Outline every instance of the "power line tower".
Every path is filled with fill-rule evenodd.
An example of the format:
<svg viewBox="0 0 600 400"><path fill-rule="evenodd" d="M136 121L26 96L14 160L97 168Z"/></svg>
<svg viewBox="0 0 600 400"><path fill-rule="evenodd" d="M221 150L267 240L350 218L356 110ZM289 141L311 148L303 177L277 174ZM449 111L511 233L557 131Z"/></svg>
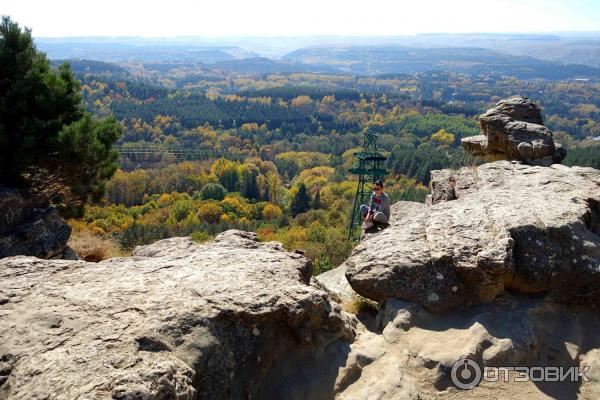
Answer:
<svg viewBox="0 0 600 400"><path fill-rule="evenodd" d="M377 146L376 134L365 132L363 147L361 151L353 153L358 162L355 167L350 168L349 172L359 177L355 199L349 226L349 232L348 236L349 240L358 240L360 229L358 229L362 223L362 217L360 214L360 205L365 204L369 201L371 193L371 185L376 181L386 176L388 172L383 165L386 158Z"/></svg>

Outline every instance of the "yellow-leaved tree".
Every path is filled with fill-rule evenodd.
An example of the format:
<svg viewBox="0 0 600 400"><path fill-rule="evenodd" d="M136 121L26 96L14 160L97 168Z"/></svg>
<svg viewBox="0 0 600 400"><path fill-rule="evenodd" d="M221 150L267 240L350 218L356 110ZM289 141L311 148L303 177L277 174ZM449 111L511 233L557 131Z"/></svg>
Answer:
<svg viewBox="0 0 600 400"><path fill-rule="evenodd" d="M431 136L431 141L443 146L449 146L454 143L455 139L455 138L454 134L448 132L444 129L442 128Z"/></svg>

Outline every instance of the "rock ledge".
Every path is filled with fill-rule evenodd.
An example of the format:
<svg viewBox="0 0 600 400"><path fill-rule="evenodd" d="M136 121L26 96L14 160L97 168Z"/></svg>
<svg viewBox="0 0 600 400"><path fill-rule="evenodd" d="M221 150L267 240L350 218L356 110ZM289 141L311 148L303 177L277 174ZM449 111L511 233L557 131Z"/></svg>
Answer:
<svg viewBox="0 0 600 400"><path fill-rule="evenodd" d="M464 168L457 171L444 170L432 172L432 192L427 205L403 202L392 206L392 226L379 234L368 237L356 247L346 262L346 276L353 289L360 295L376 301L392 298L414 301L434 312L442 312L467 304L490 301L507 290L525 293L548 293L559 302L585 305L596 308L600 302L600 171L591 168L569 167L556 164L551 167L530 166L502 161Z"/></svg>
<svg viewBox="0 0 600 400"><path fill-rule="evenodd" d="M259 243L255 234L228 230L209 243L199 245L186 238L174 238L136 249L133 257L111 259L95 264L81 261L47 260L20 256L0 259L0 399L42 398L67 399L121 399L268 398L301 397L310 393L324 397L331 395L337 371L336 362L354 336L352 319L343 313L338 304L330 302L326 293L309 285L311 265L306 257L283 251L279 243ZM300 374L302 363L311 363L315 367Z"/></svg>

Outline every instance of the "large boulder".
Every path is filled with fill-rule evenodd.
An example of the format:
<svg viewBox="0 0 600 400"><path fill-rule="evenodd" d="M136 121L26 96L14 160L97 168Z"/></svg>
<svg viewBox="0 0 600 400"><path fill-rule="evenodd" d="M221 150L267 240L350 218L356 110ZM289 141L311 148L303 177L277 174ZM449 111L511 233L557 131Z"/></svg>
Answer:
<svg viewBox="0 0 600 400"><path fill-rule="evenodd" d="M534 165L549 165L560 162L565 157L565 151L559 144L555 144L552 132L543 125L540 107L526 97L516 96L501 101L479 117L481 135L463 138L462 145L468 152L487 161L506 160L512 160Z"/></svg>
<svg viewBox="0 0 600 400"><path fill-rule="evenodd" d="M362 318L356 329L356 335L337 377L334 391L336 399L379 399L383 400L436 399L526 398L531 399L597 399L600 391L600 338L596 333L600 328L600 315L592 310L559 304L548 297L533 297L515 296L507 293L491 302L479 304L449 313L439 314L429 312L414 302L396 299L387 299L381 302L374 319ZM461 379L458 383L476 385L469 391L459 389L453 378L453 367L465 359L472 360L482 372L485 367L511 368L528 366L562 368L566 373L571 366L584 372L576 381L515 381L516 376L513 372L510 378L500 371L497 382L476 381L474 375L472 381ZM337 279L320 279L331 292L339 292L340 284Z"/></svg>
<svg viewBox="0 0 600 400"><path fill-rule="evenodd" d="M548 293L557 301L596 307L600 304L600 171L590 168L568 167L557 164L550 167L530 166L502 161L467 168L456 171L437 171L432 174L432 193L429 199L429 205L403 202L392 206L392 226L376 235L369 235L355 248L346 262L346 276L351 286L358 294L376 301L392 298L409 300L420 304L431 312L442 312L468 304L490 301L507 290L523 293Z"/></svg>
<svg viewBox="0 0 600 400"><path fill-rule="evenodd" d="M515 96L500 101L492 108L480 117L481 120L493 115L502 115L510 118L514 120L540 125L544 125L540 106L535 103L527 97L519 96Z"/></svg>
<svg viewBox="0 0 600 400"><path fill-rule="evenodd" d="M283 251L280 243L259 243L255 234L228 230L211 242L199 245L186 238L167 239L135 250L133 257L111 259L96 264L81 261L47 260L20 256L0 259L0 399L77 399L314 398L332 397L338 369L345 361L354 333L354 320L342 312L338 304L330 302L326 292L310 285L311 263L305 256Z"/></svg>
<svg viewBox="0 0 600 400"><path fill-rule="evenodd" d="M57 210L34 198L21 195L17 190L8 188L0 188L0 258L17 255L25 255L45 258L60 257L63 253L68 252L67 245L71 229L60 216Z"/></svg>
<svg viewBox="0 0 600 400"><path fill-rule="evenodd" d="M433 314L414 303L392 299L385 300L380 307L376 326L368 329L359 326L357 339L353 342L344 367L340 369L337 386L340 392L339 399L474 399L597 399L600 394L600 338L596 333L600 328L600 317L596 312L559 305L547 298L526 298L506 294L491 303L482 304L444 315ZM463 359L470 359L482 372L484 367L562 367L565 371L572 366L585 372L575 381L515 381L515 373L510 379L500 372L498 382L477 381L475 374L457 383L476 385L470 390L459 390L453 380L452 368ZM531 376L540 376L539 371Z"/></svg>

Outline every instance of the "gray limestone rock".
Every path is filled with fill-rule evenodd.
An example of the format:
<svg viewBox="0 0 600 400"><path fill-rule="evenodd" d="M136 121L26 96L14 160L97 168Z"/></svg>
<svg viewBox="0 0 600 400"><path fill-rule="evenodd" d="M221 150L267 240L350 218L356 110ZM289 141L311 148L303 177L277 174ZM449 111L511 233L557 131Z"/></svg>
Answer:
<svg viewBox="0 0 600 400"><path fill-rule="evenodd" d="M351 286L358 294L376 301L392 298L414 301L435 312L442 312L466 304L489 301L508 290L524 293L548 293L558 301L596 307L600 302L600 171L588 168L562 166L542 167L501 161L476 167L469 167L454 171L434 172L429 206L417 203L411 208L404 203L392 205L392 226L376 235L368 236L354 249L346 263L346 276Z"/></svg>
<svg viewBox="0 0 600 400"><path fill-rule="evenodd" d="M487 161L505 160L522 162L527 164L548 166L555 163L559 163L565 156L565 151L559 144L555 144L552 132L543 125L540 107L526 97L516 96L501 101L479 117L479 121L481 129L481 135L463 138L462 145L468 152Z"/></svg>
<svg viewBox="0 0 600 400"><path fill-rule="evenodd" d="M97 263L79 261L49 260L19 256L0 259L0 399L80 399L311 398L326 398L333 393L338 366L342 364L354 335L354 322L324 292L309 285L311 264L304 256L283 251L279 243L259 243L256 234L238 231L227 231L211 242L199 245L187 238L173 238L135 249L133 257L115 258Z"/></svg>

